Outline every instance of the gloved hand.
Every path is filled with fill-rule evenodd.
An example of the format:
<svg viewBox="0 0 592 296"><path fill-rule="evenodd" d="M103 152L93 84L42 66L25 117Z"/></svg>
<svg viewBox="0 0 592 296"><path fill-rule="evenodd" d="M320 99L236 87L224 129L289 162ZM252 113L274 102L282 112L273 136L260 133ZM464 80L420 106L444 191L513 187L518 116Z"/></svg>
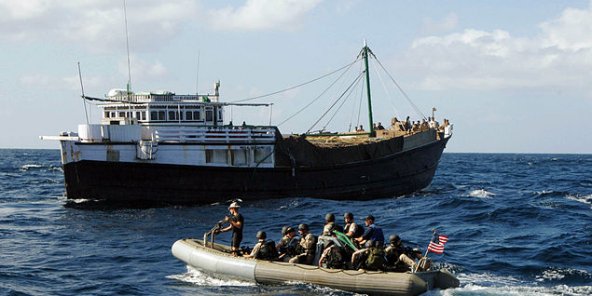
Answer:
<svg viewBox="0 0 592 296"><path fill-rule="evenodd" d="M231 219L230 218L229 216L225 216L224 221L225 222L227 222Z"/></svg>

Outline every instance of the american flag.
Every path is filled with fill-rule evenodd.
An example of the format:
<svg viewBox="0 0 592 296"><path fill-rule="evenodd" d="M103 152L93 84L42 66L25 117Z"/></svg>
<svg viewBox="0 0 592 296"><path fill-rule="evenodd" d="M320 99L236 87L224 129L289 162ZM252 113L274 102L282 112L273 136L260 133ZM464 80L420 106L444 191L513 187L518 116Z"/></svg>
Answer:
<svg viewBox="0 0 592 296"><path fill-rule="evenodd" d="M428 252L432 252L436 254L443 254L445 245L448 240L448 236L440 234L434 234L434 235L428 247Z"/></svg>

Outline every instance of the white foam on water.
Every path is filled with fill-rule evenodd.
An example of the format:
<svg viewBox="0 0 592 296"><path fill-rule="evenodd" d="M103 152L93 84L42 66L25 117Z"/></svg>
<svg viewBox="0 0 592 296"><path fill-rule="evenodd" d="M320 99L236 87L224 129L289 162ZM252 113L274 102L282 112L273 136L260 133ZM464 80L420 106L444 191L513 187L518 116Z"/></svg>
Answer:
<svg viewBox="0 0 592 296"><path fill-rule="evenodd" d="M83 203L88 202L93 200L89 199L85 199L81 198L79 199L72 199L68 200L78 204L81 203Z"/></svg>
<svg viewBox="0 0 592 296"><path fill-rule="evenodd" d="M592 209L592 194L590 194L588 195L581 196L577 195L567 195L566 198L572 200L580 202L586 204L590 205Z"/></svg>
<svg viewBox="0 0 592 296"><path fill-rule="evenodd" d="M557 280L561 280L568 276L574 275L586 277L592 277L587 271L583 270L574 269L568 268L549 268L541 273L543 274L538 275L535 280L538 282L541 282Z"/></svg>
<svg viewBox="0 0 592 296"><path fill-rule="evenodd" d="M253 282L239 280L221 277L217 277L187 265L187 272L183 274L178 274L166 276L166 278L180 281L199 286L220 287L254 287L258 285ZM315 285L308 283L293 281L288 281L283 284L286 286L293 286L303 288L308 291L309 294L314 295L330 295L334 293L343 293L344 291L327 287ZM352 294L355 295L363 295L361 294Z"/></svg>
<svg viewBox="0 0 592 296"><path fill-rule="evenodd" d="M166 278L177 280L189 283L200 286L213 286L217 287L224 286L241 286L245 287L252 286L256 286L256 283L252 282L238 280L221 277L215 277L210 274L204 272L194 268L190 266L187 266L187 272L183 274L171 275L167 276Z"/></svg>
<svg viewBox="0 0 592 296"><path fill-rule="evenodd" d="M367 295L365 294L359 294L345 291L324 286L314 285L316 284L307 283L296 281L287 281L283 283L287 285L306 287L304 288L307 290L307 294L314 295L331 295L334 293L340 294L345 293L353 295Z"/></svg>
<svg viewBox="0 0 592 296"><path fill-rule="evenodd" d="M469 196L473 197L484 198L489 198L495 196L495 193L489 192L484 189L477 189L479 190L474 190L469 193Z"/></svg>
<svg viewBox="0 0 592 296"><path fill-rule="evenodd" d="M34 164L26 164L20 167L21 171L26 171L30 169L35 169L44 167L40 164L36 164L32 163Z"/></svg>
<svg viewBox="0 0 592 296"><path fill-rule="evenodd" d="M461 287L455 289L439 290L430 291L424 295L485 295L489 296L500 295L525 296L541 296L554 295L577 296L592 295L592 286L571 286L563 285L547 286L541 285L537 282L528 282L509 276L499 276L488 274L462 274L456 274L461 283ZM566 270L561 271L546 271L540 276L550 279L560 279L564 277L559 275Z"/></svg>

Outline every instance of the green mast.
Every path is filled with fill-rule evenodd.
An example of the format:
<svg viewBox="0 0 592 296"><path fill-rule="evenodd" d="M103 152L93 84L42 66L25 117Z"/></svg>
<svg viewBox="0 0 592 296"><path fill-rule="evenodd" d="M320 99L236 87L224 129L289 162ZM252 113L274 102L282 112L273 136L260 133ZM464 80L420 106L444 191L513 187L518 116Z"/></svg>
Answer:
<svg viewBox="0 0 592 296"><path fill-rule="evenodd" d="M365 65L366 84L367 92L368 105L369 121L369 128L370 132L369 135L371 137L375 137L376 133L374 129L373 120L372 110L371 97L370 80L369 71L369 67L368 62L369 54L372 54L371 50L368 47L365 42L364 47L362 50L362 55L364 59Z"/></svg>

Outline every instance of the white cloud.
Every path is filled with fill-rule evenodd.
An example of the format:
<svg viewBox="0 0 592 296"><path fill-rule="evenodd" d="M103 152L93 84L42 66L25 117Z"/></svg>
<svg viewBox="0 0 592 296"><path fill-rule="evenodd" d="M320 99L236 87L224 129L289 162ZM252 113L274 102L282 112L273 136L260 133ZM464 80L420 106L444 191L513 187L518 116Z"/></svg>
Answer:
<svg viewBox="0 0 592 296"><path fill-rule="evenodd" d="M0 20L0 40L23 42L38 41L45 42L49 41L70 42L100 51L104 51L116 46L118 50L125 43L123 3L119 0L84 0L70 1L48 0L5 0L0 2L0 12L3 16ZM172 38L182 23L195 19L200 9L194 0L161 1L155 0L133 0L127 2L129 34L138 50L145 50L163 43Z"/></svg>
<svg viewBox="0 0 592 296"><path fill-rule="evenodd" d="M581 10L570 8L566 9L558 18L540 24L541 31L535 37L516 37L506 30L485 31L472 29L446 35L424 37L415 40L404 57L397 62L395 67L420 80L417 88L432 90L449 89L466 89L477 90L522 88L553 89L569 89L584 92L592 96L592 78L589 74L592 64L592 1L590 7Z"/></svg>
<svg viewBox="0 0 592 296"><path fill-rule="evenodd" d="M425 34L432 34L451 31L457 27L458 23L458 17L455 13L450 13L441 20L433 20L430 18L425 18L423 21L423 25L421 31Z"/></svg>
<svg viewBox="0 0 592 296"><path fill-rule="evenodd" d="M19 20L23 20L32 19L41 15L50 8L50 1L46 0L4 0L0 5L0 11L4 18Z"/></svg>
<svg viewBox="0 0 592 296"><path fill-rule="evenodd" d="M133 54L130 58L131 64L132 86L136 91L139 90L135 82L140 82L144 84L152 85L152 87L158 87L162 80L168 73L168 71L164 64L158 60L151 61L147 61ZM118 64L118 68L120 73L119 77L128 78L128 68L127 59L122 59Z"/></svg>
<svg viewBox="0 0 592 296"><path fill-rule="evenodd" d="M46 74L37 73L35 74L30 74L22 75L19 79L20 85L26 89L56 90L80 90L80 81L78 75L72 76L62 77ZM96 76L91 76L87 77L83 77L84 87L96 87L102 85L103 79Z"/></svg>
<svg viewBox="0 0 592 296"><path fill-rule="evenodd" d="M582 49L590 49L592 46L592 2L591 0L589 10L582 10L570 8L564 10L560 17L551 21L542 23L540 26L545 34L545 41L548 46L555 46L562 50L567 50L576 51Z"/></svg>
<svg viewBox="0 0 592 296"><path fill-rule="evenodd" d="M243 30L280 29L291 29L300 24L305 14L317 6L322 0L288 0L284 1L268 0L247 0L245 4L239 8L229 7L211 11L209 14L212 25L220 29Z"/></svg>

